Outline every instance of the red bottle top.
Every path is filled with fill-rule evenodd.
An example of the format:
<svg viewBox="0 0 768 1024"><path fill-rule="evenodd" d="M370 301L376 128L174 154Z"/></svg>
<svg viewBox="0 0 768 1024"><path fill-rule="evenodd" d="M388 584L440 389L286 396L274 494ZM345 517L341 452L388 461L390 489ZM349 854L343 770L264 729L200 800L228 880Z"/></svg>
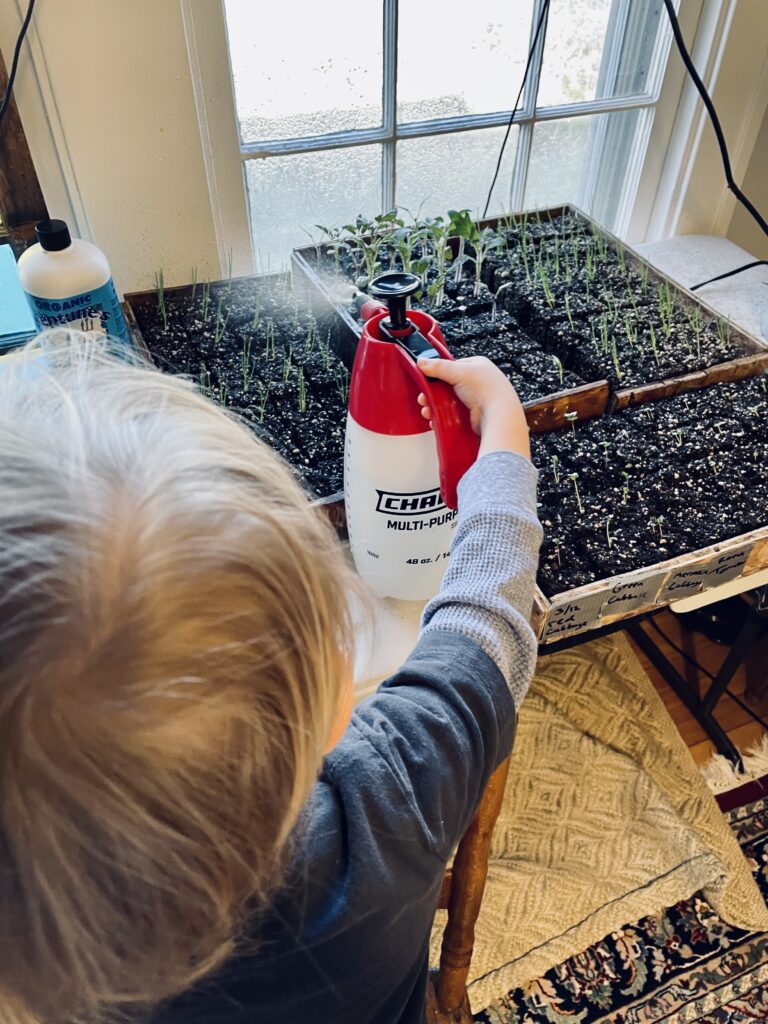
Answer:
<svg viewBox="0 0 768 1024"><path fill-rule="evenodd" d="M349 413L359 425L373 432L389 435L420 434L430 429L428 421L424 419L417 401L418 393L423 392L431 409L440 469L441 494L448 508L457 508L457 483L477 457L480 439L471 427L469 411L458 398L451 386L427 377L422 373L413 357L381 329L382 322L389 316L387 308L367 303L362 311L369 314L359 341L350 385ZM443 359L454 359L445 344L439 326L433 317L421 311L409 310L406 317ZM389 332L401 335L409 332Z"/></svg>

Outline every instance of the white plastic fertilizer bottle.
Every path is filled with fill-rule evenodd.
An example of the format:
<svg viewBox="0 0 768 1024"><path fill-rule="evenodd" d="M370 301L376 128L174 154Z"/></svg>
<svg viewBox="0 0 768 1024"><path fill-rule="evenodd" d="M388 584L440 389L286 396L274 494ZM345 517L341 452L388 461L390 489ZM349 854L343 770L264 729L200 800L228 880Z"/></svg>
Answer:
<svg viewBox="0 0 768 1024"><path fill-rule="evenodd" d="M39 222L36 226L37 243L23 253L18 262L19 278L39 329L64 326L90 332L105 334L129 343L130 337L112 279L109 264L104 254L92 243L79 239L72 239L65 221L52 219Z"/></svg>

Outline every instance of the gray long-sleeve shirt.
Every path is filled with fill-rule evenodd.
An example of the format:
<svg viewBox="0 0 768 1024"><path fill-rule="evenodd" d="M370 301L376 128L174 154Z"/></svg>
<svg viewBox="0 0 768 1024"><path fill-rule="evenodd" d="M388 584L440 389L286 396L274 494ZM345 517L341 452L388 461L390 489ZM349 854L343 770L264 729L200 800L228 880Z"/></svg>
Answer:
<svg viewBox="0 0 768 1024"><path fill-rule="evenodd" d="M292 868L268 918L257 928L258 953L234 957L217 974L161 1010L152 1019L163 1024L421 1024L424 1010L429 936L440 886L448 859L475 812L491 773L512 749L517 712L535 670L536 641L529 624L541 530L536 517L536 471L528 460L510 452L485 455L467 473L459 485L459 517L449 568L440 592L425 608L420 639L406 663L356 710L345 735L328 757L300 824Z"/></svg>

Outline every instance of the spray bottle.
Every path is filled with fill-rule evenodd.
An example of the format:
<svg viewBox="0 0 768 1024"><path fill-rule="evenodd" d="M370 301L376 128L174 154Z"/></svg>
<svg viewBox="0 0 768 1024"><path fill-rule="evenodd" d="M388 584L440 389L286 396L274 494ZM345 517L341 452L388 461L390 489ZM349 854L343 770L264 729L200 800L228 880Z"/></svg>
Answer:
<svg viewBox="0 0 768 1024"><path fill-rule="evenodd" d="M436 593L448 563L453 531L456 527L458 482L477 457L480 439L471 426L469 412L449 385L424 376L416 360L423 358L452 359L435 319L423 311L406 310L407 298L421 287L421 280L413 274L387 273L375 279L369 287L370 295L387 302L366 301L359 312L365 322L357 348L351 381L345 444L345 503L351 550L358 572L379 595L408 600L423 600ZM422 415L416 399L422 391L432 412L432 431Z"/></svg>

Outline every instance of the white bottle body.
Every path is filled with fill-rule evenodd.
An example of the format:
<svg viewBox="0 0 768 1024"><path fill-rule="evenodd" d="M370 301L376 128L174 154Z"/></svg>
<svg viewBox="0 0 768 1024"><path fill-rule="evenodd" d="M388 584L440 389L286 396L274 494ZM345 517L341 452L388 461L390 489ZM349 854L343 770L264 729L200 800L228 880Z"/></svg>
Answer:
<svg viewBox="0 0 768 1024"><path fill-rule="evenodd" d="M439 467L434 436L431 431L409 435L392 435L376 433L363 427L348 414L345 441L344 479L345 502L350 545L357 571L378 595L405 600L425 600L437 593L448 563L453 535L457 521L457 512L444 506L439 489Z"/></svg>
<svg viewBox="0 0 768 1024"><path fill-rule="evenodd" d="M99 248L86 240L74 238L67 247L58 251L46 251L38 242L21 254L18 263L19 277L39 329L61 326L108 335L128 342L130 338L114 286L108 261Z"/></svg>

